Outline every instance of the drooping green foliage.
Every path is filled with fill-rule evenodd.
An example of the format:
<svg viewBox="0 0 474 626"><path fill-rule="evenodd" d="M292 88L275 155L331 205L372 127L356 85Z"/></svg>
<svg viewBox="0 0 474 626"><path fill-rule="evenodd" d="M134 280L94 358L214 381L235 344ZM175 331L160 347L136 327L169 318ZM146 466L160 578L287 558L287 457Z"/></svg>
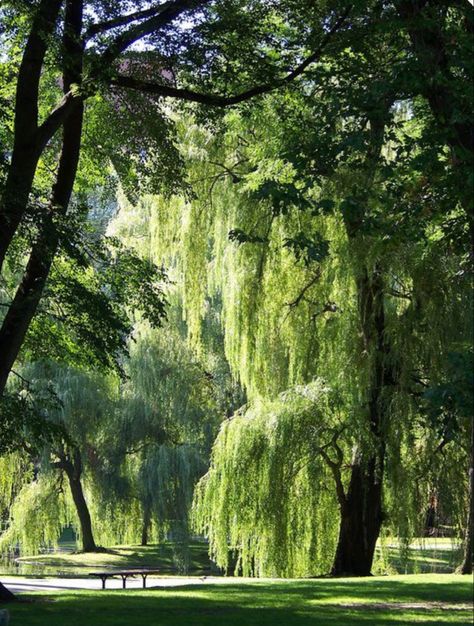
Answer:
<svg viewBox="0 0 474 626"><path fill-rule="evenodd" d="M331 425L340 427L337 397L320 379L307 385L294 387L271 402L260 400L224 421L214 446L210 470L198 485L194 514L197 528L210 537L210 555L220 567L245 575L274 576L298 576L324 574L330 566L337 536L337 498L328 485L331 481L330 472L317 452L320 447L329 445L332 436Z"/></svg>
<svg viewBox="0 0 474 626"><path fill-rule="evenodd" d="M12 216L21 215L8 247L1 288L4 345L14 333L9 329L10 293L16 290L21 300L28 252L38 247L55 261L34 283L41 286L41 304L18 345L23 345L22 359L52 358L84 369L93 366L104 371L93 373L60 366L54 373L42 371L62 402L61 408L50 406L46 423L65 431L37 449L27 448L40 472L24 486L16 479L5 481L4 507L9 507L8 490L20 490L4 540L25 542L22 528L46 512L40 530L27 541L29 550L54 540L61 527L77 520L61 487L54 507L46 494L57 492L56 470L82 482L100 542L145 540L172 531L181 542L188 532L192 487L204 471L219 413L229 416L243 398L228 371L244 389L250 403L242 413L224 422L214 448L211 468L197 490L197 526L209 535L212 553L224 568L236 558L236 571L271 575L368 574L379 533L397 534L405 546L413 535L424 531L427 503L437 501L448 525L455 531L463 525L473 396L466 391L472 362L472 14L468 3L396 2L396 3L180 2L150 8L144 14L122 16L129 3L86 3L85 23L76 25L89 42L69 59L53 28L64 19L59 13L53 19L46 57L48 71L41 72L40 118L48 120L60 85L72 86L64 100L74 101L85 117L76 137L82 137L82 158L70 176L71 208L68 199L52 219L50 192L62 187L55 177L60 145L68 138L69 122L64 121L64 141L53 134L38 159L22 207L13 202L8 149L18 145L13 120L13 84L21 58L19 42L25 42L39 6L53 7L53 1L0 9L8 24L3 36L12 58L1 65L0 100L8 128L0 131L0 183L4 192L8 229ZM20 395L4 410L8 434L1 451L25 441L25 433L35 438L44 410L19 419ZM226 115L164 106L164 96L218 106L268 94ZM156 328L164 320L163 264L175 289L171 289L169 324L163 330L149 330L146 317ZM103 238L112 207L105 206L105 218L96 219L120 179L119 212ZM113 366L130 377L120 383L104 374ZM140 39L145 49L127 50ZM250 87L241 98L227 95ZM353 546L364 548L354 561Z"/></svg>
<svg viewBox="0 0 474 626"><path fill-rule="evenodd" d="M62 429L63 437L30 452L30 462L36 467L35 474L21 479L22 467L14 456L2 459L12 480L2 485L5 509L9 516L8 527L1 540L3 551L19 542L23 553L32 553L48 545L56 545L63 529L72 524L80 540L82 530L68 484L67 461L71 462L80 479L91 517L94 536L98 545L140 542L145 535L147 541L160 540L168 535L175 542L177 563L181 569L186 569L190 510L195 482L206 472L209 452L219 419L219 399L218 384L196 359L175 330L169 326L157 331L142 323L137 326L128 361L123 365L128 377L125 381L58 365L50 362L31 365L23 371L32 388L46 386L58 401L42 418ZM14 506L7 500L13 480L21 482L16 489Z"/></svg>
<svg viewBox="0 0 474 626"><path fill-rule="evenodd" d="M347 490L353 455L370 454L375 444L367 416L380 349L361 336L359 277L365 272L383 277L384 340L391 347L381 361L397 377L380 396L386 416L381 426L385 450L385 531L407 540L421 531L431 493L442 493L450 522L459 528L466 501L461 489L454 498L446 485L465 483L466 450L451 445L439 456L440 434L427 419L423 389L447 375L450 350L470 345L472 306L466 262L467 224L448 170L425 194L426 153L424 112L413 118L414 104L390 106L381 156L376 160L365 206L360 199L367 173L365 159L371 148L371 125L361 130L357 117L334 127L331 144L317 134L322 122L315 113L328 104L297 95L268 100L253 118L228 115L225 134L215 142L206 130L187 123L181 135L197 197L193 200L148 198L144 206L151 225L146 245L160 255L166 245L178 276L184 275L182 290L191 341L199 346L207 298L221 298L226 354L233 372L244 385L251 399L271 398L291 385L308 383L316 374L341 396L344 431L337 443L344 460L338 466L343 488ZM244 494L260 470L250 463L245 450L263 449L271 456L273 443L261 433L257 420L236 419L235 425L226 425L217 441L212 472L201 484L198 500L200 528L206 527L214 554L222 565L228 565L226 542L238 553L238 566L245 572L298 574L327 570L332 554L321 561L302 551L291 557L293 541L290 521L277 538L272 521L283 504L297 507L289 492L297 487L297 481L277 497L279 481L267 482L263 468L253 497ZM343 156L330 175L311 160L311 151L343 149ZM326 482L330 466L319 452L318 476L304 477L306 488ZM312 533L324 533L325 523L316 508L306 514L313 517ZM434 207L432 197L443 195L443 209ZM265 536L264 548L249 538ZM350 113L362 115L356 100ZM327 514L334 522L337 504ZM124 207L123 220L135 209ZM441 144L436 148L442 160L444 149ZM169 234L180 233L177 243ZM470 426L464 422L462 438ZM309 137L310 122L316 132Z"/></svg>

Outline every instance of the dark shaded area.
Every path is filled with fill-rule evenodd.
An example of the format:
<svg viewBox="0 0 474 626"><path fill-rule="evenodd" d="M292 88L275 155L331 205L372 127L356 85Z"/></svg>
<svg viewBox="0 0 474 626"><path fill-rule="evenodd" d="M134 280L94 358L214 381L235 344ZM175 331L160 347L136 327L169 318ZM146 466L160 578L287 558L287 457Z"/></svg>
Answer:
<svg viewBox="0 0 474 626"><path fill-rule="evenodd" d="M191 586L178 589L154 590L131 592L114 591L94 594L89 592L60 594L55 602L13 606L12 618L25 626L44 624L58 626L66 623L70 626L82 624L121 625L142 625L179 626L189 624L200 626L216 625L243 626L284 626L361 624L380 625L396 623L405 624L415 621L430 626L452 622L452 612L445 610L410 609L393 611L360 609L337 606L338 595L343 606L353 601L365 603L371 600L402 602L440 601L454 603L469 603L472 596L472 585L462 579L457 582L441 582L435 577L432 582L406 579L402 581L370 579L356 581L328 580L269 584L259 583L248 585ZM472 624L470 611L456 611L456 625ZM330 606L317 602L332 601Z"/></svg>

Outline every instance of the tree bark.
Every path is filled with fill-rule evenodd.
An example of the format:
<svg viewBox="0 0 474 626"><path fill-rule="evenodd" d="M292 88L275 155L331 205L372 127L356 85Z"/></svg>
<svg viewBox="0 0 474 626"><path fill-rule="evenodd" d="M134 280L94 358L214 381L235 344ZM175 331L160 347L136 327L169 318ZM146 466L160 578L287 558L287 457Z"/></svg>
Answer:
<svg viewBox="0 0 474 626"><path fill-rule="evenodd" d="M67 475L73 500L76 508L80 524L82 543L82 550L85 552L92 552L97 551L97 546L95 542L93 534L91 517L84 494L81 481L82 469L82 462L79 451L76 448L73 453L73 459L67 457L63 457L58 465Z"/></svg>
<svg viewBox="0 0 474 626"><path fill-rule="evenodd" d="M56 221L63 218L67 211L72 193L79 160L83 120L83 103L79 98L64 123L62 146L57 176L52 191L48 213L44 217L37 239L33 246L21 281L1 326L0 333L0 396L3 394L9 374L18 355L31 322L36 312L59 245L59 236ZM82 0L69 0L66 4L65 31L64 35L65 67L63 77L65 93L69 90L72 83L80 81L82 69L83 48L79 38L82 22Z"/></svg>
<svg viewBox="0 0 474 626"><path fill-rule="evenodd" d="M341 505L341 518L337 548L331 573L336 576L366 576L370 575L376 544L383 519L382 504L382 481L376 477L376 457L371 457L367 462L357 461L352 467L350 481L345 501Z"/></svg>
<svg viewBox="0 0 474 626"><path fill-rule="evenodd" d="M463 561L460 567L460 573L471 575L473 571L474 551L474 467L474 420L471 424L471 452L470 457L469 480L468 487L469 491L468 496L468 510L464 543L464 554Z"/></svg>
<svg viewBox="0 0 474 626"><path fill-rule="evenodd" d="M385 427L389 418L386 407L385 393L388 387L394 384L395 373L392 365L388 366L390 347L385 332L384 287L383 272L377 264L373 270L361 269L356 279L360 333L362 339L361 352L373 358L370 387L367 391L367 424L372 440L369 450L359 450L354 456L349 484L346 494L339 479L338 492L341 520L337 547L332 569L332 575L367 576L371 571L375 548L383 520L383 482L385 458ZM381 102L380 112L373 111L370 119L371 141L367 154L358 199L358 209L351 215L344 215L345 227L350 243L359 237L382 149L386 124L392 100L388 97L385 102Z"/></svg>
<svg viewBox="0 0 474 626"><path fill-rule="evenodd" d="M14 142L10 165L0 208L0 272L3 265L6 253L26 210L35 172L41 152L38 131L38 101L39 85L44 59L48 46L48 40L54 29L63 0L42 0L33 19L30 33L26 43L18 74L15 105Z"/></svg>
<svg viewBox="0 0 474 626"><path fill-rule="evenodd" d="M383 280L380 268L376 268L371 278L365 270L358 281L359 309L365 351L375 353L372 377L372 386L369 392L369 397L367 418L372 440L372 450L368 453L356 454L351 469L351 477L345 498L339 497L341 518L339 536L332 571L332 575L369 576L371 571L376 544L384 517L383 508L383 479L386 447L384 433L389 416L386 411L385 391L394 384L394 374L391 366L387 366L387 357L390 349L385 336L385 320L383 300Z"/></svg>
<svg viewBox="0 0 474 626"><path fill-rule="evenodd" d="M151 507L147 504L144 506L143 521L141 539L141 546L147 546L148 544L149 533L151 522Z"/></svg>

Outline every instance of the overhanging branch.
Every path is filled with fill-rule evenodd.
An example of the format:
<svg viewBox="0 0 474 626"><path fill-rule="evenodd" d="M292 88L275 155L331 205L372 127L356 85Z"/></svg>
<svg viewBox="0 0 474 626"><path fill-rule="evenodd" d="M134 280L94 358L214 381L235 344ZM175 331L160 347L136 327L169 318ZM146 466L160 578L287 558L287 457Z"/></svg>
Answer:
<svg viewBox="0 0 474 626"><path fill-rule="evenodd" d="M162 12L172 4L171 2L164 2L156 6L124 15L119 16L115 18L92 24L87 29L84 36L84 40L87 40L97 35L108 31L118 27L127 25L135 21L139 21L148 18L152 17Z"/></svg>
<svg viewBox="0 0 474 626"><path fill-rule="evenodd" d="M335 22L331 28L325 35L317 49L304 60L293 70L284 77L273 82L256 86L233 96L225 96L217 94L200 93L186 88L178 88L122 75L117 75L108 82L112 85L132 89L160 96L195 102L212 106L226 107L241 103L256 96L271 92L293 81L302 74L312 64L320 59L327 45L333 36L339 29L348 17L352 6L349 6L346 10Z"/></svg>
<svg viewBox="0 0 474 626"><path fill-rule="evenodd" d="M114 41L109 45L100 57L98 68L107 67L125 50L131 46L135 42L169 24L183 13L190 10L195 9L210 3L211 0L177 0L165 4L159 12L143 22L132 26L127 30L116 37Z"/></svg>

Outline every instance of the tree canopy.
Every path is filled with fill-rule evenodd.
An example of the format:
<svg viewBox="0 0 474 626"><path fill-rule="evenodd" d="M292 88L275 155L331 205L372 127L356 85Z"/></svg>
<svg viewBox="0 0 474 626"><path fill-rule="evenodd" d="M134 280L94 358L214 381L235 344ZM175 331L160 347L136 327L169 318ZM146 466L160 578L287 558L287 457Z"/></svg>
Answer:
<svg viewBox="0 0 474 626"><path fill-rule="evenodd" d="M435 498L454 533L466 533L463 572L472 569L473 183L473 8L467 0L395 0L388 2L216 0L122 1L94 0L14 0L1 4L0 57L0 515L8 527L0 541L6 551L17 542L28 552L57 541L64 527L74 525L86 551L119 541L147 541L173 534L185 565L187 538L193 528L208 537L211 554L221 568L246 574L288 576L370 574L379 537L395 535L405 544L426 530L426 510Z"/></svg>

